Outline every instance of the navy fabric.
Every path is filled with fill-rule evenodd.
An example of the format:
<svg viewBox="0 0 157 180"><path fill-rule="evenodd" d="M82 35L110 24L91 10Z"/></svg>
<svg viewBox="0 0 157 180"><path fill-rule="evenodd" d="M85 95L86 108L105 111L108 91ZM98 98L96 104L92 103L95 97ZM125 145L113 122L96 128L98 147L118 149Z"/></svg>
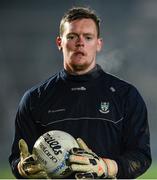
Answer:
<svg viewBox="0 0 157 180"><path fill-rule="evenodd" d="M148 121L147 118L147 110L144 101L135 87L128 83L110 74L104 72L98 64L96 69L84 75L70 75L64 70L62 70L47 80L28 90L24 95L20 103L16 117L15 124L15 136L9 161L13 172L17 178L21 178L18 173L16 168L19 157L18 141L22 138L28 143L30 152L31 152L34 144L38 137L44 133L51 130L62 130L67 132L76 138L78 137L82 138L97 155L101 157L113 159L118 163L118 178L135 178L142 174L151 165L151 159Z"/></svg>

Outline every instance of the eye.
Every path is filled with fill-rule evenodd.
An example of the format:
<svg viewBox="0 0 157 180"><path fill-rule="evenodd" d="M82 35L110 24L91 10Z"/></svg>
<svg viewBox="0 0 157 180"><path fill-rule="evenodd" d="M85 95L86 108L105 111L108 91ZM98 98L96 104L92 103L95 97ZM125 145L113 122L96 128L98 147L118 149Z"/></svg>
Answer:
<svg viewBox="0 0 157 180"><path fill-rule="evenodd" d="M67 36L68 41L69 40L72 40L76 38L76 35L71 35L73 34Z"/></svg>
<svg viewBox="0 0 157 180"><path fill-rule="evenodd" d="M93 37L91 36L86 36L85 39L89 41L93 39Z"/></svg>

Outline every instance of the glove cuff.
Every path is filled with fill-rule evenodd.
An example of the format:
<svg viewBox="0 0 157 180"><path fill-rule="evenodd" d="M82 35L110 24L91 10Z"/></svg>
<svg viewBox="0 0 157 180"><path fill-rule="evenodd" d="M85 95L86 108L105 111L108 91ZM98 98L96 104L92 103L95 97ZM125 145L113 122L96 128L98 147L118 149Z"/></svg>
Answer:
<svg viewBox="0 0 157 180"><path fill-rule="evenodd" d="M105 158L102 158L105 163L107 167L107 173L105 177L106 178L116 178L116 176L118 172L118 168L117 163L113 160Z"/></svg>
<svg viewBox="0 0 157 180"><path fill-rule="evenodd" d="M98 169L99 167L98 172L103 175L100 176L104 178L104 179L108 177L108 168L106 163L103 158L100 158L99 156L100 165L102 165L98 167ZM102 172L103 172L103 173L102 174Z"/></svg>

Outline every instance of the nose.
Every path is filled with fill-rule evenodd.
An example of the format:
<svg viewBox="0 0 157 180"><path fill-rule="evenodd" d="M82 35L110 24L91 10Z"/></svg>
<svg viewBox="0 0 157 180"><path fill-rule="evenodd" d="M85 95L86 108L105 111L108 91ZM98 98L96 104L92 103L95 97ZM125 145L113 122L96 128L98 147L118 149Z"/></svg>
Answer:
<svg viewBox="0 0 157 180"><path fill-rule="evenodd" d="M77 48L79 46L84 46L84 40L83 36L79 35L81 36L78 36L76 43Z"/></svg>

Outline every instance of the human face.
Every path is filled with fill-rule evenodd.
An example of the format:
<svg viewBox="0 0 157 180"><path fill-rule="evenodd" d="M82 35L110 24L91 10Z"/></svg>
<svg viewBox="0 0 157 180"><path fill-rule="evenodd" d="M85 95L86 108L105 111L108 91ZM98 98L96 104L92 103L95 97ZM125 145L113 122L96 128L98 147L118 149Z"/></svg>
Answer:
<svg viewBox="0 0 157 180"><path fill-rule="evenodd" d="M102 45L102 41L101 39L97 37L97 31L95 23L92 19L78 19L71 22L65 22L64 26L64 30L62 35L61 37L57 37L56 41L59 49L62 49L63 55L64 64L64 68L70 73L75 74L83 74L89 71L93 68L95 67L96 61L96 53L101 50Z"/></svg>

